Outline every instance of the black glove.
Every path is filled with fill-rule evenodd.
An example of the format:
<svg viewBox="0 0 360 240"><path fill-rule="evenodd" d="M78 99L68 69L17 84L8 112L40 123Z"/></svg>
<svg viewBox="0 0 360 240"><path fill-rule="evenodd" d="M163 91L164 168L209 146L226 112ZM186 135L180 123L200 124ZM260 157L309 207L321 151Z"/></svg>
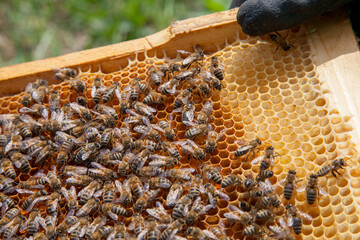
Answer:
<svg viewBox="0 0 360 240"><path fill-rule="evenodd" d="M352 0L233 0L230 7L231 8L239 7L237 15L237 21L242 28L243 32L249 35L255 36L262 35L272 32L287 29L298 25L319 15L351 1Z"/></svg>

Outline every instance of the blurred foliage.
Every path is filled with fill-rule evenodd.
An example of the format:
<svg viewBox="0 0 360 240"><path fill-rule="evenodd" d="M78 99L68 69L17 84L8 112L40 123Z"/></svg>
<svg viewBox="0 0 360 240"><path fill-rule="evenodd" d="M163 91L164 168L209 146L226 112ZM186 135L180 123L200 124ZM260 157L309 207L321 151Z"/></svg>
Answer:
<svg viewBox="0 0 360 240"><path fill-rule="evenodd" d="M174 21L203 15L228 9L232 0L201 0L197 1L189 0L178 1L174 0L121 0L117 1L109 0L98 1L94 0L30 0L26 1L20 0L2 0L0 11L0 67L17 63L61 55L67 53L111 44L142 37L156 32L168 26Z"/></svg>

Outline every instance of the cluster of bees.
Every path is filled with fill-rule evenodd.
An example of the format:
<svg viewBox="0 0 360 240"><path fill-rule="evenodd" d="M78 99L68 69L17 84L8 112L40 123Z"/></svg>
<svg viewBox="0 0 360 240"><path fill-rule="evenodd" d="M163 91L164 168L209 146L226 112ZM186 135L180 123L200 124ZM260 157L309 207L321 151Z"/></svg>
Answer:
<svg viewBox="0 0 360 240"><path fill-rule="evenodd" d="M107 87L100 78L93 79L92 85L88 86L79 77L76 70L67 68L57 70L55 77L69 84L77 96L76 102L64 103L60 98L60 93L55 90L50 91L46 80L40 79L28 85L21 101L23 105L18 114L0 115L2 130L0 137L1 171L0 180L0 197L1 207L0 232L4 238L49 239L147 239L151 240L192 239L206 240L211 239L231 240L225 228L225 223L242 225L243 236L253 236L259 239L293 239L290 228L297 234L301 234L302 218L312 219L292 205L286 205L286 216L276 216L273 210L283 205L269 180L274 175L271 168L277 155L273 147L268 146L263 154L253 159L252 164L260 163L260 172L255 176L245 176L237 174L221 175L221 168L208 163L209 156L216 154L218 140L224 136L226 129L216 132L211 125L213 105L208 99L222 89L224 76L223 67L215 56L210 59L209 67L205 67L203 51L197 46L194 53L178 51L187 57L181 62L149 67L146 79L133 78L127 86L122 86L118 81ZM226 191L235 187L242 190L246 196L239 206L229 205L229 212L224 214L226 221L219 220L217 227L202 229L199 224L205 215L215 209L220 201L231 201ZM320 189L316 179L331 172L335 175L338 169L346 165L343 159L326 166L313 175L305 187L309 204L313 204ZM262 143L259 139L249 142L237 142L241 145L234 153L235 157L254 156ZM295 171L290 171L284 182L284 197L289 201L298 182ZM172 100L173 111L168 118L155 122L156 108ZM180 138L171 123L177 114L186 130L184 138ZM198 168L179 168L179 163L191 157L200 163ZM87 88L91 88L91 99L86 98ZM195 111L198 103L204 104L200 111ZM21 172L31 174L30 178L25 177ZM15 198L19 194L22 199Z"/></svg>

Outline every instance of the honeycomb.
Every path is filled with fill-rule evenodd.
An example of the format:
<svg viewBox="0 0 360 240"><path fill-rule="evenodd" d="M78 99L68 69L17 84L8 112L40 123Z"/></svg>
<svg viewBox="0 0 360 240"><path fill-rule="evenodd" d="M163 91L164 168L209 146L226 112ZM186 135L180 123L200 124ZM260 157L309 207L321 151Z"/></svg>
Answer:
<svg viewBox="0 0 360 240"><path fill-rule="evenodd" d="M210 57L217 56L225 67L224 89L211 95L210 99L213 103L213 127L216 132L227 129L224 137L219 140L217 149L205 162L221 167L221 174L225 176L231 173L259 173L259 165L253 165L244 158L235 157L233 153L239 146L234 142L239 139L250 141L258 137L264 142L270 143L281 156L276 159L273 169L274 176L269 179L273 185L285 178L289 169L296 169L299 179L306 179L330 161L343 156L351 156L351 165L341 172L342 176L335 178L330 175L320 178L320 184L328 192L327 196L319 197L313 206L307 205L305 192L295 194L290 203L296 204L297 208L313 217L312 221L304 221L302 234L297 239L360 239L359 207L360 201L360 173L357 153L348 133L352 130L349 119L341 116L328 105L327 90L322 88L322 84L317 77L316 66L314 65L304 29L301 28L290 32L287 40L296 47L288 51L276 50L277 45L270 41L268 36L250 37L238 31L236 41L226 43L224 47L218 47L218 51L206 55L205 62L209 62ZM110 86L112 82L120 82L124 87L135 77L144 80L148 78L147 69L153 65L160 65L168 61L181 60L180 54L176 59L169 59L160 54L161 56L145 54L145 59L129 59L128 65L120 71L109 73L85 71L80 72L79 77L90 86L96 77L102 78L105 86ZM240 187L226 189L231 201L220 200L217 208L209 211L198 225L203 229L218 225L221 218L226 223L225 215L230 204L237 205L243 199ZM20 101L22 94L0 98L1 114L16 113L22 107ZM50 90L59 90L62 104L76 101L77 93L71 89L68 81L57 85L50 86ZM174 99L167 99L165 105L158 105L154 122L166 120L173 109L171 104ZM184 139L186 128L181 122L180 114L177 114L173 125L179 139ZM238 225L231 226L227 223L226 233L236 239L244 238ZM182 157L180 162L181 168L198 168L202 162ZM20 173L15 181L26 181L29 175ZM196 111L200 111L204 102L196 98ZM12 197L22 203L24 199L18 195ZM118 111L118 101L114 97L113 104ZM90 100L90 87L85 95ZM94 107L93 102L89 100L89 109ZM38 169L31 169L30 175L36 173ZM278 194L282 194L282 189L277 189Z"/></svg>

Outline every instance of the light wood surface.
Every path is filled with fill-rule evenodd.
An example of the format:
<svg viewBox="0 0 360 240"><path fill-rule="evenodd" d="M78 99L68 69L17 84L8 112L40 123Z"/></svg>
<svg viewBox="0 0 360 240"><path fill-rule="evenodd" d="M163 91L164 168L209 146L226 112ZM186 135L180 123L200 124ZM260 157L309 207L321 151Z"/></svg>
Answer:
<svg viewBox="0 0 360 240"><path fill-rule="evenodd" d="M339 111L341 116L351 116L349 123L355 129L350 133L355 143L360 143L360 55L358 46L350 23L345 10L338 10L326 14L320 17L315 19L307 25L308 37L309 42L314 61L317 66L318 77L324 84L323 88L331 90L328 95L329 105L333 108ZM359 152L360 148L356 147Z"/></svg>

